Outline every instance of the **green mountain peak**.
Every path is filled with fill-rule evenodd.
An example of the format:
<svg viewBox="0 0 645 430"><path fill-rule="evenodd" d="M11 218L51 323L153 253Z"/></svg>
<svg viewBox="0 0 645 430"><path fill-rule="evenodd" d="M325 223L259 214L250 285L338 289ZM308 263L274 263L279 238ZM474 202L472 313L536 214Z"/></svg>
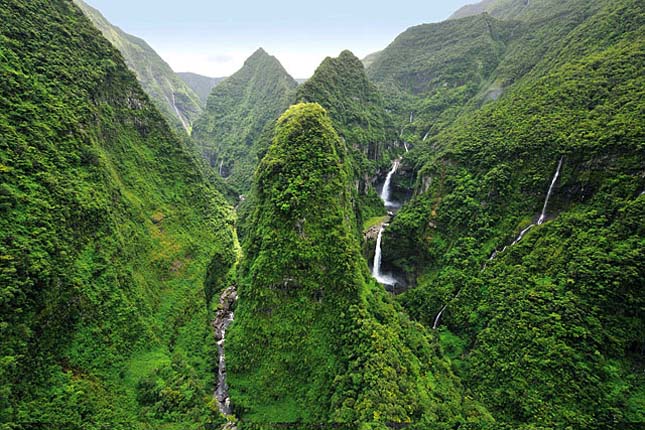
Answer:
<svg viewBox="0 0 645 430"><path fill-rule="evenodd" d="M246 60L242 68L237 72L217 85L209 96L206 109L196 123L193 135L199 149L209 161L210 165L240 193L246 192L250 187L253 171L258 162L258 153L262 150L258 142L267 124L277 119L282 112L291 104L297 83L286 71L277 59L260 48Z"/></svg>

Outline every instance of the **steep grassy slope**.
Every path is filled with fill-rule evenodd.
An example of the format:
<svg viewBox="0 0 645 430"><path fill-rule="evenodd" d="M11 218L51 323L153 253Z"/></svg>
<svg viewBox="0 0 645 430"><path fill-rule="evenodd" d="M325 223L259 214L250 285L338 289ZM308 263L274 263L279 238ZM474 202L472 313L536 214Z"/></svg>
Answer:
<svg viewBox="0 0 645 430"><path fill-rule="evenodd" d="M604 2L537 0L529 8L511 13L512 9L502 8L506 13L471 16L461 19L412 27L395 39L367 69L368 75L384 92L389 108L394 112L402 126L401 134L409 142L418 143L436 134L465 110L472 110L501 96L507 87L527 73L569 33L599 9Z"/></svg>
<svg viewBox="0 0 645 430"><path fill-rule="evenodd" d="M97 10L88 5L81 0L73 0L103 34L122 54L127 64L135 73L141 85L171 126L176 129L190 133L194 122L201 113L202 108L199 98L192 89L177 76L166 62L143 40L124 32L119 28L113 25Z"/></svg>
<svg viewBox="0 0 645 430"><path fill-rule="evenodd" d="M232 210L200 174L194 158L174 135L141 88L119 54L70 0L46 1L3 1L0 11L0 157L0 381L0 428L37 428L78 429L199 428L217 416L210 407L215 350L210 330L207 298L235 260ZM208 273L214 284L203 286Z"/></svg>
<svg viewBox="0 0 645 430"><path fill-rule="evenodd" d="M526 24L543 38L537 43L505 51L529 64L541 53L534 65L515 74L499 68L510 63L507 56L493 73L508 76L506 92L495 102L467 107L455 122L439 129L418 152L418 197L399 213L384 237L384 257L408 272L419 286L400 297L409 312L428 327L435 325L437 313L447 304L439 323L443 346L450 350L464 384L471 387L500 423L512 428L622 428L644 422L643 362L645 307L642 294L645 205L644 157L645 69L645 12L640 1L607 2L566 2L568 11L548 20L527 18ZM547 209L547 222L531 229L518 244L508 247L525 227L536 222L560 158L563 166ZM494 250L499 254L485 265Z"/></svg>
<svg viewBox="0 0 645 430"><path fill-rule="evenodd" d="M195 93L200 99L202 106L206 106L208 97L215 86L226 78L212 78L193 73L183 72L184 73L176 73Z"/></svg>
<svg viewBox="0 0 645 430"><path fill-rule="evenodd" d="M449 19L457 19L487 13L495 17L508 20L512 19L517 20L544 19L550 16L556 16L563 12L566 13L571 10L571 5L577 1L573 0L564 1L558 0L485 0L478 3L464 6L453 14ZM585 2L589 8L595 9L594 2Z"/></svg>
<svg viewBox="0 0 645 430"><path fill-rule="evenodd" d="M251 183L253 172L258 163L258 153L262 151L256 143L267 125L275 120L292 103L297 83L284 69L277 59L269 55L261 48L248 59L240 70L214 88L208 100L206 109L195 125L194 138L199 148L210 163L222 176L227 178L229 183L241 193L248 191Z"/></svg>
<svg viewBox="0 0 645 430"><path fill-rule="evenodd" d="M377 83L385 96L388 107L402 126L400 135L413 143L435 133L431 130L451 121L469 100L476 95L498 65L504 53L506 44L516 25L499 21L489 16L478 16L456 21L449 21L437 24L427 24L411 28L396 38L376 59L367 70L369 78Z"/></svg>
<svg viewBox="0 0 645 430"><path fill-rule="evenodd" d="M228 373L234 410L243 421L243 428L275 428L272 423L304 423L303 428L311 424L345 423L350 429L371 423L367 428L385 429L384 423L415 423L411 428L451 428L466 421L487 422L487 412L468 399L440 354L436 344L421 327L410 322L380 286L370 279L365 261L361 258L354 228L349 158L345 145L336 133L326 112L318 104L298 104L290 108L278 121L271 146L259 166L254 189L256 206L252 218L253 230L247 235L244 245L246 254L239 273L240 301L227 340Z"/></svg>

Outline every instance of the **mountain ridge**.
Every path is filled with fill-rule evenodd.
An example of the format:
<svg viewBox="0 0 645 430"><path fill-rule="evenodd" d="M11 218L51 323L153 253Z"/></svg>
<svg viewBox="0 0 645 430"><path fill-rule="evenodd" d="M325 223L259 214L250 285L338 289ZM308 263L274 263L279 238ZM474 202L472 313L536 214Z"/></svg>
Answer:
<svg viewBox="0 0 645 430"><path fill-rule="evenodd" d="M130 69L136 74L144 89L174 129L190 134L193 123L201 113L201 106L199 97L143 39L129 34L112 24L96 9L90 6L82 0L73 0L103 34L122 54Z"/></svg>

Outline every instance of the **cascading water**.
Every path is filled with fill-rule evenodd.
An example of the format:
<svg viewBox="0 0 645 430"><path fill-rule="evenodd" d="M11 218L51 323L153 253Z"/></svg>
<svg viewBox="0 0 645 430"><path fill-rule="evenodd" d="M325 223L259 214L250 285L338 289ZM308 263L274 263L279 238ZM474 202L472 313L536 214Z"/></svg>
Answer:
<svg viewBox="0 0 645 430"><path fill-rule="evenodd" d="M398 208L400 205L396 202L390 200L391 194L391 181L393 176L396 172L398 168L400 163L400 159L397 159L393 162L391 170L388 173L380 196L384 203L387 209L394 208Z"/></svg>
<svg viewBox="0 0 645 430"><path fill-rule="evenodd" d="M220 162L219 169L219 176L222 177L223 177L223 165L224 161L223 158Z"/></svg>
<svg viewBox="0 0 645 430"><path fill-rule="evenodd" d="M372 275L379 283L387 285L396 285L396 280L390 275L381 273L381 264L382 254L381 247L382 235L387 224L383 224L380 229L377 238L375 253L374 257Z"/></svg>
<svg viewBox="0 0 645 430"><path fill-rule="evenodd" d="M521 241L527 232L537 225L541 225L545 221L547 214L548 203L560 173L564 158L562 157L559 161L556 171L553 177L545 199L542 211L537 222L531 224L521 231L517 238L512 242L510 246L514 246ZM434 320L433 329L437 329L442 315L449 304L446 303L437 314ZM481 271L486 269L488 263L496 258L499 254L496 249L491 255ZM509 246L505 246L501 252L502 254ZM454 298L457 298L461 290L460 290Z"/></svg>
<svg viewBox="0 0 645 430"><path fill-rule="evenodd" d="M424 141L429 137L430 131L429 129L424 136L422 140L423 141Z"/></svg>
<svg viewBox="0 0 645 430"><path fill-rule="evenodd" d="M219 303L220 305L213 323L218 352L218 373L217 384L214 396L217 400L219 409L223 414L228 415L232 413L226 378L226 370L224 349L225 337L226 331L234 319L234 314L232 310L233 305L237 299L237 292L235 287L231 286L221 294Z"/></svg>
<svg viewBox="0 0 645 430"><path fill-rule="evenodd" d="M381 273L381 269L382 249L381 250L382 237L385 227L389 224L385 223L380 227L377 238L373 264L372 275L378 282L385 285L394 286L397 284L397 280L390 274L385 274ZM380 197L388 210L395 210L401 206L398 202L391 200L391 184L393 175L395 174L400 164L401 159L397 158L393 163L391 168L386 177Z"/></svg>
<svg viewBox="0 0 645 430"><path fill-rule="evenodd" d="M542 211L538 220L537 224L540 225L543 223L546 217L547 206L555 184L559 176L563 161L563 156L559 161L556 171L549 188L546 197L543 207Z"/></svg>
<svg viewBox="0 0 645 430"><path fill-rule="evenodd" d="M172 93L172 98L171 103L185 130L188 132L190 131L190 127L188 123L184 118L180 111L176 105L176 100L175 95L176 94Z"/></svg>

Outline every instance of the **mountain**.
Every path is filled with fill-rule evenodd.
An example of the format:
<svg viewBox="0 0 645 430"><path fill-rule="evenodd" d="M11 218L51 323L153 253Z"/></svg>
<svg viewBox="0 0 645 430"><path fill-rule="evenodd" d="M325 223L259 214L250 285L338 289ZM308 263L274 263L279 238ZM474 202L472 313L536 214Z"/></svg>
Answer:
<svg viewBox="0 0 645 430"><path fill-rule="evenodd" d="M145 41L141 39L126 33L106 20L100 12L80 0L73 0L77 5L112 44L120 51L128 66L136 75L143 88L172 127L190 133L194 122L200 114L202 109L199 97L195 93Z"/></svg>
<svg viewBox="0 0 645 430"><path fill-rule="evenodd" d="M384 428L385 423L415 423L424 428L454 428L465 421L463 417L489 422L485 410L469 400L447 365L436 353L436 340L408 320L381 286L370 280L369 271L360 253L353 220L351 173L346 146L334 129L327 113L319 104L292 105L276 123L273 141L256 172L253 189L255 205L252 221L253 228L244 241L244 258L240 265L238 285L240 298L226 342L228 379L234 411L243 422L253 428L273 428L270 423L307 427L311 425L345 428Z"/></svg>
<svg viewBox="0 0 645 430"><path fill-rule="evenodd" d="M265 127L277 118L292 103L297 82L287 73L278 60L260 48L246 60L241 69L215 87L208 98L207 105L201 117L196 121L193 136L198 147L213 167L241 194L249 190L253 172L258 163L258 154L261 150L257 143Z"/></svg>
<svg viewBox="0 0 645 430"><path fill-rule="evenodd" d="M453 14L449 19L457 19L487 13L497 18L508 20L543 19L549 16L556 16L561 13L570 11L571 4L576 2L575 0L571 1L539 0L485 0L478 3L464 6Z"/></svg>
<svg viewBox="0 0 645 430"><path fill-rule="evenodd" d="M208 97L214 87L226 78L213 78L200 75L193 73L185 72L183 73L176 73L195 93L199 98L203 107L205 107L207 102Z"/></svg>
<svg viewBox="0 0 645 430"><path fill-rule="evenodd" d="M532 14L516 14L513 21L499 20L489 15L473 16L427 27L425 38L419 28L396 40L370 69L371 74L410 97L408 108L460 83L473 86L469 96L449 102L425 143L420 142L403 161L415 171L416 195L396 216L383 235L383 259L406 273L413 288L397 298L413 318L438 332L463 384L469 387L502 428L627 428L643 422L643 306L642 285L645 206L643 161L643 88L645 15L641 2L631 0L591 2L531 1ZM472 62L477 53L445 62L464 66L460 75L451 72L442 83L434 73L435 62L416 63L415 46L440 46L441 34L457 49L479 41L465 31L483 22L490 22L487 39L499 45L494 62ZM383 63L386 54L394 58L393 46L401 47L399 62ZM494 83L502 91L494 97L485 97ZM460 76L466 79L451 86L449 78ZM408 73L410 62L417 73Z"/></svg>
<svg viewBox="0 0 645 430"><path fill-rule="evenodd" d="M0 6L0 150L0 378L0 428L109 428L113 429L194 428L215 425L221 420L211 404L216 347L210 327L210 298L235 260L234 212L220 194L204 179L193 156L154 107L121 56L71 1L7 1Z"/></svg>
<svg viewBox="0 0 645 430"><path fill-rule="evenodd" d="M296 98L300 102L315 102L321 105L328 111L336 129L349 146L367 159L376 160L381 157L385 143L396 141L396 134L385 110L385 103L377 88L368 79L361 61L349 51L344 51L336 58L327 57L316 70L313 76L298 88Z"/></svg>
<svg viewBox="0 0 645 430"><path fill-rule="evenodd" d="M359 224L362 225L363 220L375 216L383 215L383 205L372 185L372 179L375 172L384 160L385 149L396 142L397 135L392 121L385 109L385 101L375 85L368 80L362 62L347 49L336 58L327 57L316 70L313 76L297 89L296 99L300 102L315 102L324 107L332 120L335 129L348 146L352 164L352 176L361 201L358 206Z"/></svg>
<svg viewBox="0 0 645 430"><path fill-rule="evenodd" d="M367 70L369 78L377 84L389 103L388 107L402 121L402 136L409 142L418 143L438 133L441 128L450 123L464 110L472 110L503 95L507 87L542 62L544 56L568 34L601 8L601 2L535 0L522 13L500 14L500 18L486 14L413 27L401 34L385 49ZM501 19L510 14L512 20Z"/></svg>
<svg viewBox="0 0 645 430"><path fill-rule="evenodd" d="M369 78L377 84L385 96L390 109L402 124L401 136L407 140L416 143L431 135L438 126L452 121L461 108L480 91L481 87L487 83L503 55L508 38L517 25L513 23L506 23L484 15L459 20L413 27L397 37L374 61L367 70Z"/></svg>
<svg viewBox="0 0 645 430"><path fill-rule="evenodd" d="M379 51L377 52L371 53L361 60L365 68L369 67L378 57L381 53L383 51Z"/></svg>

